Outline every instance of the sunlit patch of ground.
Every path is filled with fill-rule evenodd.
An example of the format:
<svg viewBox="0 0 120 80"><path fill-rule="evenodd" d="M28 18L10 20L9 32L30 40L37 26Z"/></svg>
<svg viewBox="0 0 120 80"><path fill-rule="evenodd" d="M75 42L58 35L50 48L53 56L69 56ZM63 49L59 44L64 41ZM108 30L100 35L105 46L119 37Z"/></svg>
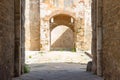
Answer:
<svg viewBox="0 0 120 80"><path fill-rule="evenodd" d="M91 58L88 56L83 52L82 51L80 52L64 51L54 51L46 52L32 51L26 51L26 57L25 62L26 64L37 63L57 63L61 62L74 63L80 63L85 64L89 61L91 61Z"/></svg>

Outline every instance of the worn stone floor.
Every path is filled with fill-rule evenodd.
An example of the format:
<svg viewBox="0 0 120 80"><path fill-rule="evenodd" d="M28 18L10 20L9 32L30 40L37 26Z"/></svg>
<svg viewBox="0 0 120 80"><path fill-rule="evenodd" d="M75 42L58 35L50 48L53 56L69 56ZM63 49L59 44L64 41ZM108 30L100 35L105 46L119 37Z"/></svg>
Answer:
<svg viewBox="0 0 120 80"><path fill-rule="evenodd" d="M31 68L31 72L23 75L21 77L13 79L14 80L103 80L102 78L92 74L93 73L86 72L85 70L86 66L85 64L69 63L45 63L43 64L30 64Z"/></svg>

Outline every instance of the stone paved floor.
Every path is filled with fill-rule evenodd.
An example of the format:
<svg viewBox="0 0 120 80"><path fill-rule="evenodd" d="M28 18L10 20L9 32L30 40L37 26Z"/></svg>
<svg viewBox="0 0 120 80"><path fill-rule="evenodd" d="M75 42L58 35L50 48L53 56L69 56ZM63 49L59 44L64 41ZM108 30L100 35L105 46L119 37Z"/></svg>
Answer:
<svg viewBox="0 0 120 80"><path fill-rule="evenodd" d="M85 71L86 65L82 64L70 63L46 63L44 64L33 64L29 65L31 66L31 72L27 74L25 74L18 78L12 80L103 80L103 79L95 75L94 75L91 73Z"/></svg>

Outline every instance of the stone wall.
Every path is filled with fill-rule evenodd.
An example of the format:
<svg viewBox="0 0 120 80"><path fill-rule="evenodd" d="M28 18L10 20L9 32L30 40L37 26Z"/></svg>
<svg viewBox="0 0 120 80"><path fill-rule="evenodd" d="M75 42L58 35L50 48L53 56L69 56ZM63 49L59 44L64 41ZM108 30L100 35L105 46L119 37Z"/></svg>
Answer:
<svg viewBox="0 0 120 80"><path fill-rule="evenodd" d="M26 6L25 13L25 18L26 16L25 21L25 31L26 43L25 41L26 45L25 43L26 49L27 50L39 51L40 49L40 12L39 5L40 7L39 2L39 0L26 0L25 8Z"/></svg>
<svg viewBox="0 0 120 80"><path fill-rule="evenodd" d="M76 35L76 43L75 41L76 45L76 51L79 51L84 50L84 22L83 18L78 18L76 21L75 25L76 27L76 33L75 31Z"/></svg>
<svg viewBox="0 0 120 80"><path fill-rule="evenodd" d="M25 12L24 10L25 14L25 48L26 50L30 50L30 45L31 47L30 42L30 25L29 16L30 12L29 14L30 7L29 3L30 5L30 0L26 0L25 4L24 8L25 6Z"/></svg>
<svg viewBox="0 0 120 80"><path fill-rule="evenodd" d="M93 0L84 0L86 1L85 4L86 8L85 6L85 16L84 20L85 18L84 27L84 44L85 42L84 49L87 50L91 50L92 34L92 29L91 22L92 24L91 19L91 7L92 3L91 5L92 1Z"/></svg>
<svg viewBox="0 0 120 80"><path fill-rule="evenodd" d="M105 78L105 80L119 80L120 78L120 0L113 0L115 1L111 0L107 1L108 0L103 0L103 74Z"/></svg>
<svg viewBox="0 0 120 80"><path fill-rule="evenodd" d="M60 24L58 23L53 27L57 27L55 26L60 25L70 26L65 24L70 24L67 22L70 22L73 16L75 25L74 23L72 26L74 25L74 29L75 49L76 47L77 51L84 50L90 50L91 48L91 40L92 36L91 27L91 0L71 0L73 1L65 0L57 0L55 3L54 0L50 0L46 1L42 0L40 1L40 5L39 5L38 1L40 0L26 0L25 17L25 39L26 37L25 44L26 50L38 50L49 51L50 49L50 30L51 24L49 23L51 18L57 16L58 16L57 21L57 22L61 22ZM71 16L66 21L63 20L66 18L63 18L57 15L62 15L60 14L65 14L67 16ZM40 7L40 10L39 8Z"/></svg>
<svg viewBox="0 0 120 80"><path fill-rule="evenodd" d="M54 4L50 1L46 2L41 2L40 5L40 9L41 23L41 48L42 50L46 50L48 46L50 48L49 40L47 39L50 39L49 33L49 29L51 29L48 27L51 27L49 22L51 18L54 18L54 24L55 22L54 27L58 26L60 21L61 23L59 24L63 25L69 24L68 23L67 21L71 20L69 19L65 20L65 17L63 18L58 15L64 14L68 16L74 17L72 18L76 19L73 21L75 22L74 26L72 26L74 30L75 47L77 51L84 50L90 50L91 48L91 40L92 36L91 19L91 0L84 0L78 1L80 0L73 1L72 5L68 4L71 2L63 3L66 1L62 0L58 0L58 4L56 1ZM56 19L55 20L54 16L58 16L57 21L56 23L55 21ZM43 39L42 36L44 36L45 35L49 36ZM48 22L45 21L47 21L48 19ZM59 5L56 5L57 4ZM59 6L60 5L62 6ZM72 16L71 15L72 13ZM47 20L46 19L47 17Z"/></svg>
<svg viewBox="0 0 120 80"><path fill-rule="evenodd" d="M14 68L14 0L1 0L0 3L0 80L11 80L11 78L9 77L13 76Z"/></svg>

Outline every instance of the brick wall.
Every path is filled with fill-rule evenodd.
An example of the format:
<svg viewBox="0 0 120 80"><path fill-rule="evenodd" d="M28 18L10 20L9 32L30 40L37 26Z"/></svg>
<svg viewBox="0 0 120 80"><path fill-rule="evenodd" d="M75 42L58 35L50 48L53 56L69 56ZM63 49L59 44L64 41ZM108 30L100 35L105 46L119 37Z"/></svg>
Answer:
<svg viewBox="0 0 120 80"><path fill-rule="evenodd" d="M14 0L1 0L0 3L0 80L10 80L10 77L13 76L14 62L14 55L13 57L14 53Z"/></svg>
<svg viewBox="0 0 120 80"><path fill-rule="evenodd" d="M106 80L120 80L120 0L108 0L110 1L106 0L103 0L103 72L105 79Z"/></svg>

